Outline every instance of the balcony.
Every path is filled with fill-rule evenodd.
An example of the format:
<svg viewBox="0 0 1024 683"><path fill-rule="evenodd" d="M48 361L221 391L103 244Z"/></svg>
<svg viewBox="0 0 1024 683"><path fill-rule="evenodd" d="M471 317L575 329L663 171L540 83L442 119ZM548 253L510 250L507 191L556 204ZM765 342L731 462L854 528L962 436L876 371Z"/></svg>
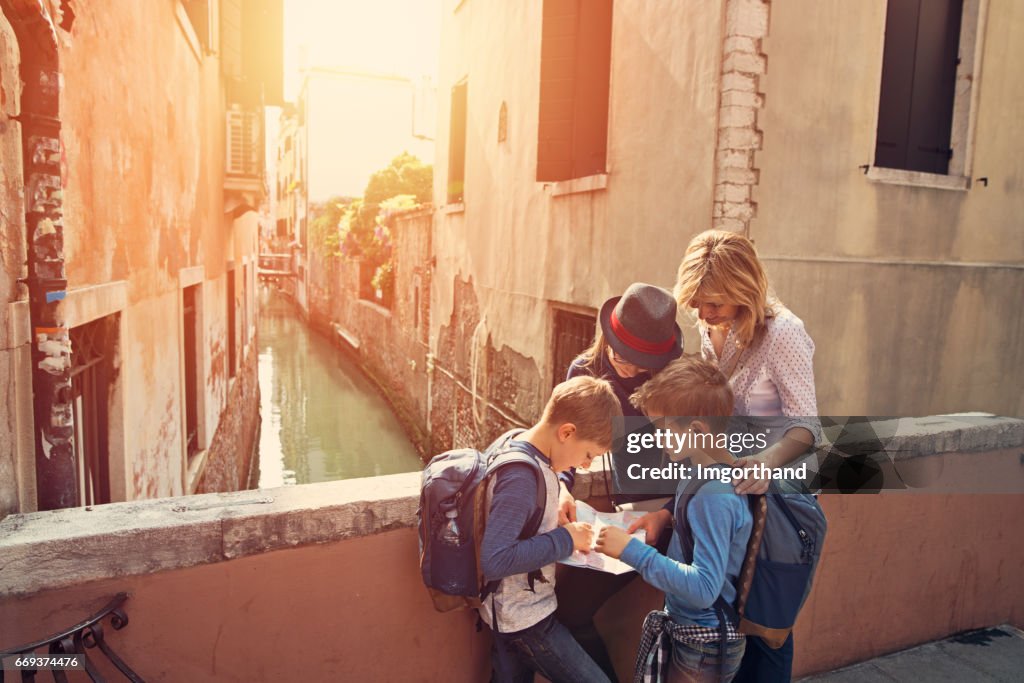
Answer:
<svg viewBox="0 0 1024 683"><path fill-rule="evenodd" d="M359 680L486 681L489 641L469 612L435 613L418 574L415 521L420 475L409 474L225 494L212 494L11 516L0 523L0 651L56 633L94 613L123 591L130 596L122 608L131 622L117 632L107 629L107 642L146 681ZM1020 543L1019 521L1024 515L1024 421L990 417L971 430L951 418L931 417L901 423L899 451L941 477L936 490L820 497L831 526L814 588L796 626L796 675L826 671L967 630L1020 621L1024 610L1024 544ZM628 680L643 615L662 601L657 591L637 581L607 604L598 619L623 678ZM599 505L604 488L601 471L579 476L576 494ZM119 681L108 662L96 657L97 668ZM972 482L972 493L955 493L957 482Z"/></svg>

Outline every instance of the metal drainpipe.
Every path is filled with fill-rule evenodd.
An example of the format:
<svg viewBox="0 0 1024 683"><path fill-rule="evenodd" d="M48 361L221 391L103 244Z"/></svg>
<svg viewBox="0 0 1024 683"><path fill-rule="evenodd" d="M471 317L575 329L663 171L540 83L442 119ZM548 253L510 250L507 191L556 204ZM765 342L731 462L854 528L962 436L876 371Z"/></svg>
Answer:
<svg viewBox="0 0 1024 683"><path fill-rule="evenodd" d="M25 188L28 267L27 285L29 290L30 318L33 333L32 366L35 423L37 504L40 511L78 506L78 477L73 444L74 431L72 407L70 338L59 302L64 298L67 286L63 249L62 191L59 104L61 86L55 40L52 45L22 45L21 77L24 84L19 120L22 130L23 167Z"/></svg>

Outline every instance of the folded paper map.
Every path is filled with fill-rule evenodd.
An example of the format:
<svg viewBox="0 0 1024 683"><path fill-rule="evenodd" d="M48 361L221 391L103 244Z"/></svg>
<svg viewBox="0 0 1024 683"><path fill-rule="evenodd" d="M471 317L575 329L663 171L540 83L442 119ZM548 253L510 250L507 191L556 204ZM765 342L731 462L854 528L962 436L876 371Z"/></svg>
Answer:
<svg viewBox="0 0 1024 683"><path fill-rule="evenodd" d="M576 505L577 521L591 524L593 531L593 537L595 544L601 528L608 526L614 526L626 530L633 522L647 513L636 511L610 512L599 512L587 504L577 500ZM566 565L584 567L614 574L621 574L633 570L631 566L594 550L588 553L574 551L572 555L560 562ZM645 543L645 532L642 528L631 535L640 541Z"/></svg>

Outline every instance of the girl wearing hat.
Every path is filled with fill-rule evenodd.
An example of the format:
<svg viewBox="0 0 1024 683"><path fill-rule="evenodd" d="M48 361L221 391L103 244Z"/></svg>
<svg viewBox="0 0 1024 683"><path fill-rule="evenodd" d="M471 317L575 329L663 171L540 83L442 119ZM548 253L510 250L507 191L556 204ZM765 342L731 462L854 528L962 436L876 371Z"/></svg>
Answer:
<svg viewBox="0 0 1024 683"><path fill-rule="evenodd" d="M702 357L717 363L727 377L734 396L734 415L770 418L774 428L766 435L770 446L761 453L736 462L737 468L744 465L743 460L762 462L773 468L784 466L807 451L820 437L812 362L814 345L801 320L769 293L767 277L752 243L741 234L711 229L696 236L688 246L680 266L674 293L679 306L692 309L698 319ZM749 637L741 668L734 681L789 681L791 673L793 643L791 635L781 650L770 649L760 638ZM736 484L737 493L765 493L769 481L750 479Z"/></svg>
<svg viewBox="0 0 1024 683"><path fill-rule="evenodd" d="M644 283L632 283L622 296L609 299L602 306L593 344L570 364L567 379L584 374L608 380L620 402L624 416L642 416L641 412L629 402L632 394L657 371L682 354L682 333L676 321L677 305L671 294L665 289ZM558 603L557 617L612 681L617 680L607 649L592 620L605 601L637 577L635 573L615 575L560 564L556 588ZM671 537L669 509L648 514L633 524L630 533L641 528L646 529L648 542L664 553ZM560 475L565 486L560 495L560 513L563 521L575 521L575 502L571 494L574 474L567 472Z"/></svg>

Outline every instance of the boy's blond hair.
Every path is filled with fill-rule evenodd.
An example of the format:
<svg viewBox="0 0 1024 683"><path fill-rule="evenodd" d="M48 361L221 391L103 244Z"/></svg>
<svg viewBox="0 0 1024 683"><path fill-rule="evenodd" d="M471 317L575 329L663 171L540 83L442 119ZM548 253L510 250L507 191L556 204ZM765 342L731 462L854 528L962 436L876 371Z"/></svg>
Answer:
<svg viewBox="0 0 1024 683"><path fill-rule="evenodd" d="M711 427L719 431L724 430L728 417L732 415L734 407L734 398L726 377L715 364L693 355L682 357L670 363L656 375L641 386L631 397L632 404L647 415L718 418L709 421Z"/></svg>
<svg viewBox="0 0 1024 683"><path fill-rule="evenodd" d="M578 376L558 384L554 389L545 407L541 422L556 428L567 423L575 425L578 438L596 443L601 446L610 447L613 441L613 419L622 416L621 406L610 384L605 380L587 376Z"/></svg>

